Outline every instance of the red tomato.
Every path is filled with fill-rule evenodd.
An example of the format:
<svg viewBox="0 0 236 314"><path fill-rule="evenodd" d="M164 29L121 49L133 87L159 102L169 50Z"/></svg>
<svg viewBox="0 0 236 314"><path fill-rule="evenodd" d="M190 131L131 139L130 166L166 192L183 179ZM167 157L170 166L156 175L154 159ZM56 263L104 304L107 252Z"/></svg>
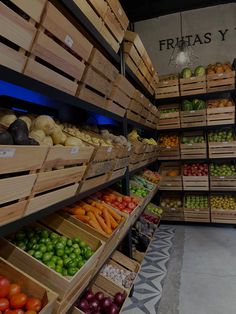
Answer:
<svg viewBox="0 0 236 314"><path fill-rule="evenodd" d="M120 204L122 202L123 198L121 197L117 197L117 200Z"/></svg>
<svg viewBox="0 0 236 314"><path fill-rule="evenodd" d="M0 276L0 298L4 298L8 295L10 286L10 282L6 277L2 276Z"/></svg>
<svg viewBox="0 0 236 314"><path fill-rule="evenodd" d="M126 208L128 204L128 202L124 201L123 201L122 203Z"/></svg>
<svg viewBox="0 0 236 314"><path fill-rule="evenodd" d="M112 201L116 200L116 196L115 195L111 193L110 195L109 193L109 196L111 200Z"/></svg>
<svg viewBox="0 0 236 314"><path fill-rule="evenodd" d="M8 299L9 298L13 295L15 294L19 294L21 292L21 288L20 285L19 285L15 283L11 284L10 285L9 291L8 295Z"/></svg>
<svg viewBox="0 0 236 314"><path fill-rule="evenodd" d="M4 311L8 309L9 307L9 302L7 298L0 298L0 311Z"/></svg>
<svg viewBox="0 0 236 314"><path fill-rule="evenodd" d="M129 210L130 209L133 209L137 206L132 202L131 201L128 205Z"/></svg>
<svg viewBox="0 0 236 314"><path fill-rule="evenodd" d="M11 307L15 309L19 309L23 307L26 304L27 300L27 295L23 293L21 293L13 295L10 299L10 303Z"/></svg>
<svg viewBox="0 0 236 314"><path fill-rule="evenodd" d="M42 304L40 300L36 298L29 298L27 301L26 305L26 309L28 310L32 310L38 312L41 310L42 306Z"/></svg>
<svg viewBox="0 0 236 314"><path fill-rule="evenodd" d="M131 197L129 196L124 196L123 199L124 201L129 203L130 201L131 203Z"/></svg>
<svg viewBox="0 0 236 314"><path fill-rule="evenodd" d="M125 207L122 203L118 205L118 208L121 210L123 210Z"/></svg>
<svg viewBox="0 0 236 314"><path fill-rule="evenodd" d="M13 310L9 313L12 314L23 314L26 312L24 310L20 309L15 309L17 310Z"/></svg>

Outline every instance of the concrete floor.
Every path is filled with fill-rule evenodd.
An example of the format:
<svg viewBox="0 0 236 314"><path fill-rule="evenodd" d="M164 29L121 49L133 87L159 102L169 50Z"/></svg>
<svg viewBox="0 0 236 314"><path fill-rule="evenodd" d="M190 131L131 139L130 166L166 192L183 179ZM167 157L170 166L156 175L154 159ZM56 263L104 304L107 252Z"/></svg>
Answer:
<svg viewBox="0 0 236 314"><path fill-rule="evenodd" d="M236 229L225 227L185 226L170 226L174 229L170 252L170 257L167 266L167 270L161 279L162 286L160 290L158 279L158 275L153 281L154 285L158 285L159 294L153 295L150 301L143 300L137 301L137 293L135 296L135 301L129 300L127 304L131 304L124 313L176 314L236 314Z"/></svg>

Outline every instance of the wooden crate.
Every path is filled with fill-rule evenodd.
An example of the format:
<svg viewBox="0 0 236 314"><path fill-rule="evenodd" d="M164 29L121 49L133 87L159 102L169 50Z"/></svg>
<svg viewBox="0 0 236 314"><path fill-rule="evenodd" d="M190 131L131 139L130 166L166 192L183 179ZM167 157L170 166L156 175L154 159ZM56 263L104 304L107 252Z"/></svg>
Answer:
<svg viewBox="0 0 236 314"><path fill-rule="evenodd" d="M136 274L136 278L138 274L140 270L140 264L126 256L118 251L115 251L112 255L107 264L109 264L116 268L126 270L137 273ZM123 287L122 285L117 282L116 282L109 278L110 281L116 285L122 288L129 294L130 291L132 287L128 288ZM99 282L104 282L103 279L106 278L108 278L104 275L100 273L97 277L96 281ZM135 281L135 278L133 282Z"/></svg>
<svg viewBox="0 0 236 314"><path fill-rule="evenodd" d="M179 80L177 75L175 79L169 79L170 75L164 75L166 76L161 76L159 77L159 81L157 85L156 96L157 99L161 99L166 98L176 97L180 96L179 87Z"/></svg>
<svg viewBox="0 0 236 314"><path fill-rule="evenodd" d="M126 77L121 74L118 74L114 82L114 86L118 87L121 91L122 91L128 96L132 99L135 92L135 89L133 85L128 81Z"/></svg>
<svg viewBox="0 0 236 314"><path fill-rule="evenodd" d="M218 158L236 158L236 141L231 141L233 142L208 142L209 152L209 158L213 158L211 159Z"/></svg>
<svg viewBox="0 0 236 314"><path fill-rule="evenodd" d="M210 222L210 208L208 203L208 206L205 208L187 208L185 207L186 203L186 196L189 195L196 195L201 196L201 194L194 194L190 193L192 194L186 194L184 200L184 220L190 222L206 222L206 223ZM208 202L209 204L209 199Z"/></svg>
<svg viewBox="0 0 236 314"><path fill-rule="evenodd" d="M65 277L51 269L41 262L16 246L4 239L0 239L1 245L0 250L1 256L30 275L44 284L57 293L59 297L59 300L63 300L75 287L79 287L81 278L90 272L91 268L95 266L103 249L103 243L98 239L84 230L56 214L46 217L41 223L48 228L68 238L79 237L89 245L95 253L92 256L78 272L72 277Z"/></svg>
<svg viewBox="0 0 236 314"><path fill-rule="evenodd" d="M129 109L127 109L127 118L130 120L134 121L138 123L140 123L141 116L138 114L134 112Z"/></svg>
<svg viewBox="0 0 236 314"><path fill-rule="evenodd" d="M7 261L0 257L0 271L2 275L7 277L12 283L17 283L21 284L22 292L27 294L28 296L38 298L42 301L42 308L39 314L47 314L52 313L54 309L57 296L54 292L42 284L41 282L37 281L30 276Z"/></svg>
<svg viewBox="0 0 236 314"><path fill-rule="evenodd" d="M113 170L109 178L109 181L111 181L120 177L124 176L127 169L127 167L119 169L116 170Z"/></svg>
<svg viewBox="0 0 236 314"><path fill-rule="evenodd" d="M118 292L121 293L125 293L128 298L127 292L126 290L117 285L106 277L101 277L99 274L97 278L95 278L95 279L90 287L94 294L98 292L103 292L104 296L113 299ZM84 314L84 312L80 310L75 306L74 307L71 313L72 314ZM125 303L125 301L122 306L117 314L122 312L123 307Z"/></svg>
<svg viewBox="0 0 236 314"><path fill-rule="evenodd" d="M159 147L159 151L158 158L160 160L179 160L180 158L180 152L179 145L176 147Z"/></svg>
<svg viewBox="0 0 236 314"><path fill-rule="evenodd" d="M235 122L235 105L233 101L232 100L233 105L230 107L211 108L207 107L207 125L211 125L234 124ZM211 102L211 100L207 102L208 104L208 106Z"/></svg>
<svg viewBox="0 0 236 314"><path fill-rule="evenodd" d="M107 174L103 174L98 176L87 179L81 182L79 189L79 193L80 193L93 189L98 186L103 184L108 181L109 181L110 174L108 172Z"/></svg>
<svg viewBox="0 0 236 314"><path fill-rule="evenodd" d="M183 204L181 207L177 208L173 207L174 208L165 207L167 206L162 206L162 202L165 201L166 198L173 200L173 201L176 200L180 201L182 205L182 198L181 194L173 193L166 193L165 191L165 197L161 196L160 200L160 204L163 210L162 220L171 221L184 221Z"/></svg>
<svg viewBox="0 0 236 314"><path fill-rule="evenodd" d="M180 78L180 95L183 96L201 94L205 93L207 92L206 75L199 77L191 77L186 79L184 78Z"/></svg>
<svg viewBox="0 0 236 314"><path fill-rule="evenodd" d="M114 86L109 96L108 95L109 99L107 102L107 110L117 114L120 116L124 117L126 110L129 106L131 99L130 97L126 95L123 91L118 88L119 87Z"/></svg>
<svg viewBox="0 0 236 314"><path fill-rule="evenodd" d="M0 173L1 177L0 182L0 195L1 213L0 215L1 219L0 226L23 217L29 197L33 188L37 176L36 172L41 168L48 152L48 147L30 146L20 146L0 145Z"/></svg>
<svg viewBox="0 0 236 314"><path fill-rule="evenodd" d="M219 73L207 75L207 92L214 92L228 90L233 90L235 87L235 71L230 71L232 72Z"/></svg>
<svg viewBox="0 0 236 314"><path fill-rule="evenodd" d="M87 170L85 176L86 179L97 176L102 174L106 174L114 170L116 161L112 160L107 160L109 161L98 162L94 162L89 165Z"/></svg>
<svg viewBox="0 0 236 314"><path fill-rule="evenodd" d="M210 189L213 191L236 191L236 176L213 176L211 172L210 173ZM226 164L225 162L221 162L220 165ZM233 162L227 164L232 165L234 165L235 166Z"/></svg>
<svg viewBox="0 0 236 314"><path fill-rule="evenodd" d="M129 159L130 161L129 157L123 157L125 158L120 158L116 160L115 166L114 170L116 170L127 167L129 164Z"/></svg>
<svg viewBox="0 0 236 314"><path fill-rule="evenodd" d="M133 44L130 42L124 42L124 52L126 56L127 60L130 57L136 66L139 67L140 63L141 63L142 59L140 55Z"/></svg>
<svg viewBox="0 0 236 314"><path fill-rule="evenodd" d="M180 113L181 127L184 128L191 127L206 126L207 124L207 113L206 109L202 109L204 110L200 110L182 111Z"/></svg>
<svg viewBox="0 0 236 314"><path fill-rule="evenodd" d="M107 0L108 4L119 21L123 28L124 29L126 30L128 28L129 22L128 18L125 13L119 1L117 0Z"/></svg>
<svg viewBox="0 0 236 314"><path fill-rule="evenodd" d="M88 64L86 68L83 76L81 80L83 82L79 84L77 92L77 96L81 99L89 102L99 107L106 109L109 104L107 104L107 100L111 94L113 86L113 82L118 74L118 70L114 66L98 49L94 48L88 61L89 65Z"/></svg>
<svg viewBox="0 0 236 314"><path fill-rule="evenodd" d="M211 208L211 222L215 223L219 223L234 224L236 223L236 210L231 210L217 209Z"/></svg>
<svg viewBox="0 0 236 314"><path fill-rule="evenodd" d="M206 159L207 157L207 145L206 138L204 132L200 131L195 131L197 132L184 132L182 136L183 139L183 137L187 138L191 138L195 136L203 136L205 140L205 143L196 143L184 144L183 145L182 140L180 145L181 155L181 159Z"/></svg>
<svg viewBox="0 0 236 314"><path fill-rule="evenodd" d="M32 48L32 54L27 63L24 73L34 78L54 87L62 90L70 94L75 95L78 86L77 82L80 80L85 69L85 63L88 59L92 50L92 45L62 13L58 10L52 4L48 2L40 25L40 29L38 32Z"/></svg>
<svg viewBox="0 0 236 314"><path fill-rule="evenodd" d="M172 129L180 128L180 108L179 104L169 104L167 105L163 105L158 107L159 113L160 111L159 118L157 128L159 130L168 129ZM177 109L177 111L176 112L164 113L161 111L168 109Z"/></svg>
<svg viewBox="0 0 236 314"><path fill-rule="evenodd" d="M159 184L160 190L183 190L182 180L181 171L181 164L177 162L168 162L164 163L161 163L160 172L161 179L160 180ZM178 174L175 176L167 176L167 173L171 172L174 171Z"/></svg>
<svg viewBox="0 0 236 314"><path fill-rule="evenodd" d="M208 191L209 189L209 177L207 176L184 176L184 175L182 176L183 182L183 190L188 191Z"/></svg>
<svg viewBox="0 0 236 314"><path fill-rule="evenodd" d="M0 64L22 73L26 63L27 59L26 52L30 52L32 47L33 42L37 32L36 23L40 22L42 14L46 1L47 0L35 0L34 6L30 5L28 1L22 1L12 0L5 3L1 2L0 7L0 33L1 37L0 48Z"/></svg>

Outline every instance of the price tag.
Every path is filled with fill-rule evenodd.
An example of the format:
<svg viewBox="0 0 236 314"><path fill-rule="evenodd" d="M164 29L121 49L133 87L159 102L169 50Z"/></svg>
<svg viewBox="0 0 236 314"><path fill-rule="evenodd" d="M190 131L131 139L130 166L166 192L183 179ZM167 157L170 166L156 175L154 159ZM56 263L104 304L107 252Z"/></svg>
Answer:
<svg viewBox="0 0 236 314"><path fill-rule="evenodd" d="M71 154L74 155L78 153L79 151L79 147L75 146L76 147L71 148Z"/></svg>
<svg viewBox="0 0 236 314"><path fill-rule="evenodd" d="M194 144L190 143L187 145L191 146Z"/></svg>
<svg viewBox="0 0 236 314"><path fill-rule="evenodd" d="M225 177L224 176L220 176L220 179L224 179Z"/></svg>
<svg viewBox="0 0 236 314"><path fill-rule="evenodd" d="M171 149L171 147L169 146L165 147L168 149Z"/></svg>
<svg viewBox="0 0 236 314"><path fill-rule="evenodd" d="M167 183L167 186L171 186L171 183Z"/></svg>
<svg viewBox="0 0 236 314"><path fill-rule="evenodd" d="M64 41L67 46L71 48L72 48L73 44L73 39L68 35L67 34Z"/></svg>
<svg viewBox="0 0 236 314"><path fill-rule="evenodd" d="M224 142L222 143L224 144L228 144L228 142L226 141Z"/></svg>
<svg viewBox="0 0 236 314"><path fill-rule="evenodd" d="M172 212L173 211L177 210L175 208L171 208Z"/></svg>
<svg viewBox="0 0 236 314"><path fill-rule="evenodd" d="M225 73L218 73L218 77L222 77L224 74Z"/></svg>
<svg viewBox="0 0 236 314"><path fill-rule="evenodd" d="M195 113L195 110L191 110L190 113Z"/></svg>
<svg viewBox="0 0 236 314"><path fill-rule="evenodd" d="M200 209L194 209L195 212L200 212Z"/></svg>
<svg viewBox="0 0 236 314"><path fill-rule="evenodd" d="M15 149L11 148L13 149L8 148L10 149L0 149L0 158L10 158L14 157L15 153Z"/></svg>
<svg viewBox="0 0 236 314"><path fill-rule="evenodd" d="M108 147L107 151L109 154L112 150L112 147L110 147L112 146Z"/></svg>

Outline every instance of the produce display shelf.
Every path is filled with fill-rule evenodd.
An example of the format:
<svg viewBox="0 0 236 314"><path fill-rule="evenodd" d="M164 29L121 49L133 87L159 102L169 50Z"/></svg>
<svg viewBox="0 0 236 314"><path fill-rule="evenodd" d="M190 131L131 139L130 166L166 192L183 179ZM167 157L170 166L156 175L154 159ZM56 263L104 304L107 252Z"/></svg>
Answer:
<svg viewBox="0 0 236 314"><path fill-rule="evenodd" d="M128 125L130 125L136 127L136 128L144 130L151 133L155 132L157 131L153 128L151 128L149 127L144 125L132 120L128 119L127 120Z"/></svg>
<svg viewBox="0 0 236 314"><path fill-rule="evenodd" d="M142 166L139 168L135 169L131 171L129 171L129 176L133 175L138 172L139 172L145 168L150 166L156 162L158 161L156 160L157 161L153 161L147 164Z"/></svg>
<svg viewBox="0 0 236 314"><path fill-rule="evenodd" d="M48 102L44 105L55 110L56 109L60 110L60 104L64 105L66 104L79 109L85 110L90 113L95 113L103 115L113 119L116 121L121 123L123 121L123 117L122 117L90 103L86 101L77 98L46 84L25 75L17 72L1 65L0 66L0 81L2 81L10 83L44 95L57 102L56 104L52 101L53 102Z"/></svg>
<svg viewBox="0 0 236 314"><path fill-rule="evenodd" d="M109 181L105 183L94 188L67 199L57 203L51 206L47 207L40 211L24 217L20 219L2 226L1 225L0 232L0 237L6 236L7 235L26 225L43 218L59 210L64 207L71 205L76 202L100 190L107 188L107 187L112 185L121 180L125 177L121 176L111 181Z"/></svg>
<svg viewBox="0 0 236 314"><path fill-rule="evenodd" d="M186 132L202 130L207 131L205 130L210 130L219 129L219 125L211 125L209 126L199 126L186 128L182 128L168 129L158 130L159 133L178 132ZM226 128L233 127L236 125L234 124L223 124L225 125L220 125L220 128Z"/></svg>

